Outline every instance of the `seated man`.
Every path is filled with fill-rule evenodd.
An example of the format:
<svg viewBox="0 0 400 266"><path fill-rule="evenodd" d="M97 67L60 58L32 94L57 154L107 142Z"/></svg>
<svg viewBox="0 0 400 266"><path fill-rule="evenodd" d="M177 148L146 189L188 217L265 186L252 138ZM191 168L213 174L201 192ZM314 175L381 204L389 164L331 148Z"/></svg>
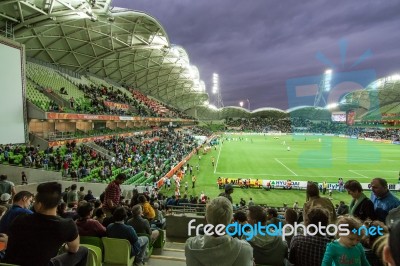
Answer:
<svg viewBox="0 0 400 266"><path fill-rule="evenodd" d="M99 221L92 219L91 218L93 214L93 210L94 208L92 204L88 202L83 202L79 204L77 211L79 218L76 222L79 231L79 235L82 236L86 236L101 237L106 236L106 229Z"/></svg>
<svg viewBox="0 0 400 266"><path fill-rule="evenodd" d="M4 260L7 263L25 266L35 265L42 266L46 266L50 264L57 265L74 265L85 266L88 253L87 248L79 246L79 237L78 230L75 223L70 219L64 219L56 215L58 203L61 201L61 183L53 182L39 184L37 188L37 192L34 205L35 213L30 215L20 215L10 224L6 256ZM59 250L64 243L66 243L66 249L67 253L57 256Z"/></svg>
<svg viewBox="0 0 400 266"><path fill-rule="evenodd" d="M233 238L227 234L220 236L216 234L214 235L200 235L188 238L186 242L185 248L186 264L192 266L210 265L231 266L253 266L253 249L246 241ZM213 225L214 227L220 224L227 225L232 221L233 208L231 202L226 197L220 196L211 201L207 206L206 213L206 217L207 223Z"/></svg>
<svg viewBox="0 0 400 266"><path fill-rule="evenodd" d="M1 220L0 225L0 233L3 233L8 234L8 230L9 226L14 219L18 216L22 214L32 214L33 212L29 209L33 199L33 194L27 191L20 191L15 195L13 200L13 204L11 208L4 216Z"/></svg>
<svg viewBox="0 0 400 266"><path fill-rule="evenodd" d="M151 242L154 243L155 241L159 236L160 232L157 230L151 230L149 221L148 220L143 218L142 215L143 215L142 206L138 204L132 207L132 217L131 219L127 221L127 225L130 225L135 229L136 233L150 235L151 239Z"/></svg>
<svg viewBox="0 0 400 266"><path fill-rule="evenodd" d="M374 178L371 182L371 187L372 193L370 198L374 205L375 213L379 221L385 222L387 216L390 210L400 206L400 200L394 195L389 191L387 181L382 178Z"/></svg>
<svg viewBox="0 0 400 266"><path fill-rule="evenodd" d="M268 208L267 212L267 219L266 223L269 224L273 224L277 226L278 227L280 222L281 222L278 218L278 213L276 209L274 208Z"/></svg>
<svg viewBox="0 0 400 266"><path fill-rule="evenodd" d="M283 266L285 258L287 257L288 249L286 241L283 241L280 236L272 236L268 234L262 235L257 233L249 242L253 248L253 253L254 259L256 264L263 264L268 265ZM267 215L265 210L260 206L251 206L248 210L248 214L247 218L249 224L254 225L259 223L263 226L267 226Z"/></svg>
<svg viewBox="0 0 400 266"><path fill-rule="evenodd" d="M152 221L151 226L153 228L155 227L161 229L165 229L166 225L166 217L165 219L162 212L159 208L159 205L156 201L154 204L154 208L156 216L154 220Z"/></svg>
<svg viewBox="0 0 400 266"><path fill-rule="evenodd" d="M142 236L138 237L133 227L129 225L124 224L124 220L126 219L127 215L126 209L123 207L117 207L113 213L113 217L115 222L107 226L106 232L108 237L112 238L127 239L131 244L131 256L135 256L135 265L144 265L145 250L147 250L148 240L147 236Z"/></svg>

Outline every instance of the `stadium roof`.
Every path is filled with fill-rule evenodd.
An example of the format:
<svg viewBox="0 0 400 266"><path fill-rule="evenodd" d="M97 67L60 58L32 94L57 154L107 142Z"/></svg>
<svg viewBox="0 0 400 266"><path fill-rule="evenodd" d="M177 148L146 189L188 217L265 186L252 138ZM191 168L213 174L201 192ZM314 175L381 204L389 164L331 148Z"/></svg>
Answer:
<svg viewBox="0 0 400 266"><path fill-rule="evenodd" d="M181 47L171 45L165 31L158 21L145 13L119 8L110 8L111 0L71 0L67 1L59 0L40 1L36 0L9 0L0 2L0 28L4 29L3 35L9 34L8 29L13 30L15 40L25 45L27 57L38 59L80 73L90 72L100 77L109 78L123 84L131 86L166 103L183 110L204 103L208 98L204 84L200 79L197 68L190 65L189 58L185 50Z"/></svg>
<svg viewBox="0 0 400 266"><path fill-rule="evenodd" d="M218 120L216 119L235 118L240 118L263 117L278 117L276 118L291 116L296 116L296 113L302 112L303 114L307 113L309 119L326 119L326 117L330 117L330 111L324 108L311 106L301 106L284 110L276 108L261 108L254 110L250 113L248 110L241 107L231 106L225 107L220 109L216 108L211 108L207 106L199 106L191 108L189 111L192 116L198 117L200 119L211 119Z"/></svg>
<svg viewBox="0 0 400 266"><path fill-rule="evenodd" d="M112 0L1 0L0 5L0 33L12 38L12 32L16 41L24 43L28 57L38 59L80 73L89 72L133 87L168 104L172 105L182 110L191 110L196 106L204 116L208 113L211 117L244 117L261 116L272 111L286 112L280 109L268 108L261 108L250 112L245 109L237 107L228 107L218 110L212 110L205 105L209 97L205 90L204 82L200 80L198 68L191 65L188 55L182 47L171 45L167 33L159 22L152 17L142 12L112 7ZM377 80L372 83L364 90L359 90L346 94L341 101L342 106L356 106L368 109L378 105L382 106L397 101L400 96L400 75L395 75Z"/></svg>
<svg viewBox="0 0 400 266"><path fill-rule="evenodd" d="M367 110L395 102L399 102L400 96L400 75L395 75L382 78L375 81L368 85L365 90L358 90L353 92L347 93L340 101L341 106L349 105L358 106L367 109Z"/></svg>

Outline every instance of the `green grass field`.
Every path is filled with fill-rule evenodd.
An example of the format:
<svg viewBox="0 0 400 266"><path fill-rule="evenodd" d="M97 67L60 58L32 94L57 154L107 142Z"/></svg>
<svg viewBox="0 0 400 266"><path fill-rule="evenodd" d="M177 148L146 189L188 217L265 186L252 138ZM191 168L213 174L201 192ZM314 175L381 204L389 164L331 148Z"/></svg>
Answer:
<svg viewBox="0 0 400 266"><path fill-rule="evenodd" d="M355 179L362 183L369 183L373 177L383 177L390 183L397 183L400 167L399 163L400 151L400 146L396 145L335 137L319 136L303 136L281 136L275 140L273 136L243 135L244 141L230 141L224 140L216 149L212 148L208 154L201 154L201 161L196 154L189 162L190 165L200 164L200 171L197 172L195 166L193 171L197 176L196 188L191 190L191 181L187 173L185 179L189 184L189 195L200 195L202 191L212 198L223 191L218 189L216 182L218 177L284 180L297 180L337 182L340 176L345 180ZM238 203L242 196L247 202L251 196L254 202L271 206L281 206L286 202L290 207L297 199L301 207L306 199L305 191L291 190L287 191L279 189L268 191L261 189L245 189L235 188L233 195L234 203ZM349 203L351 198L346 192L342 193L334 191L332 199L335 204L342 200ZM212 157L215 157L215 168L212 167ZM238 135L223 135L237 139ZM184 193L184 186L181 186L181 193ZM290 152L286 149L290 145ZM366 191L368 197L370 192Z"/></svg>

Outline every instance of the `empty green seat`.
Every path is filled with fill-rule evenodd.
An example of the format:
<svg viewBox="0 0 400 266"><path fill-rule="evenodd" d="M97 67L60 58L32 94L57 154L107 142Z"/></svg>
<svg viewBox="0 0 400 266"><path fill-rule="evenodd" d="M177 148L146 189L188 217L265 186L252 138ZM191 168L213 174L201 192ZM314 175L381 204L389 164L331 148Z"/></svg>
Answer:
<svg viewBox="0 0 400 266"><path fill-rule="evenodd" d="M130 255L131 251L131 245L129 241L125 239L121 239L104 237L102 239L104 247L104 261L103 265L121 265L130 266L133 264L135 257Z"/></svg>

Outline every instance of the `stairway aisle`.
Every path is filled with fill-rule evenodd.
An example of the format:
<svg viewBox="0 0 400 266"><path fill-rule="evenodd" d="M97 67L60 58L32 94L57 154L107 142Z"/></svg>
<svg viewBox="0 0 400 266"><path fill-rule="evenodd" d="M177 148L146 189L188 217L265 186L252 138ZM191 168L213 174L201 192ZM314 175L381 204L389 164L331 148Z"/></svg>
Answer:
<svg viewBox="0 0 400 266"><path fill-rule="evenodd" d="M185 244L184 243L174 242L166 242L164 248L162 249L155 249L154 248L153 253L147 263L148 266L184 266L186 265L186 261L184 253L184 248Z"/></svg>

